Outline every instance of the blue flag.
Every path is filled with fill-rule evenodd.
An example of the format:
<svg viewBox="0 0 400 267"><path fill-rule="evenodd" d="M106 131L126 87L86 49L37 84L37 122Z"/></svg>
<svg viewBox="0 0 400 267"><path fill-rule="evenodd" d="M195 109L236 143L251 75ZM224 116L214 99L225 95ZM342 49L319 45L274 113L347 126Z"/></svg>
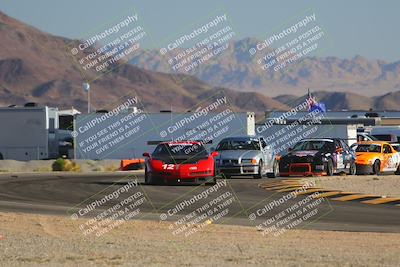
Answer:
<svg viewBox="0 0 400 267"><path fill-rule="evenodd" d="M307 101L308 105L308 111L311 112L318 110L320 111L318 112L325 113L326 111L326 107L324 103L317 102L315 98L315 97L312 96L309 89L308 90L308 97L306 101Z"/></svg>

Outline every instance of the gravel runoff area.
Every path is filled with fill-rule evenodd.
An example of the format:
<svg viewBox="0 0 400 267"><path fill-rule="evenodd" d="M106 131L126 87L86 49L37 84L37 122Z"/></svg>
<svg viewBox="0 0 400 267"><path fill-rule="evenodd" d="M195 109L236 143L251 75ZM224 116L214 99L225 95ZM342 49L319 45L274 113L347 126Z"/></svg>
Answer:
<svg viewBox="0 0 400 267"><path fill-rule="evenodd" d="M37 160L27 161L5 160L0 160L0 172L52 172L52 165L55 160ZM118 169L120 165L120 160L72 160L81 166L81 172L114 171Z"/></svg>
<svg viewBox="0 0 400 267"><path fill-rule="evenodd" d="M309 178L315 180L316 184L316 187L320 187L326 189L331 189L349 192L362 193L376 195L380 196L395 197L400 197L400 175L351 175L346 175L342 176L326 176Z"/></svg>
<svg viewBox="0 0 400 267"><path fill-rule="evenodd" d="M400 234L378 233L336 232L307 230L291 230L277 237L264 237L252 227L217 225L212 224L187 237L172 234L165 222L139 221L141 220L125 222L100 237L84 237L78 226L85 220L72 221L69 217L0 212L0 266L400 266Z"/></svg>

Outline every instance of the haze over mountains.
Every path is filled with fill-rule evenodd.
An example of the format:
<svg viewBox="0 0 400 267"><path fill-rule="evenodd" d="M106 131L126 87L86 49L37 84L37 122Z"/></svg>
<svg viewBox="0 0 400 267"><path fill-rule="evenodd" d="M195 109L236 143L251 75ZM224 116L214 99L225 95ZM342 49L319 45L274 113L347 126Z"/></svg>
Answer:
<svg viewBox="0 0 400 267"><path fill-rule="evenodd" d="M231 88L241 91L250 91L261 92L268 96L277 96L283 93L301 95L310 88L316 91L343 92L350 92L362 95L375 96L400 90L400 61L390 63L380 60L369 60L360 56L349 59L342 59L335 57L307 57L279 71L274 71L272 67L264 71L256 63L256 57L251 57L248 51L262 41L252 38L247 38L242 40L230 42L229 48L202 64L193 74L200 79L212 85ZM166 64L166 60L155 50L143 51L131 60L132 64L151 70L165 72L171 72L171 68Z"/></svg>
<svg viewBox="0 0 400 267"><path fill-rule="evenodd" d="M247 46L255 40L247 39L233 43L223 55L206 65L202 66L196 77L179 74L169 74L163 67L162 58L155 52L141 52L134 58L133 63L147 67L148 71L129 64L119 67L91 83L91 95L93 106L98 109L112 109L121 103L121 98L135 94L139 97L141 107L148 111L156 111L173 108L174 112L191 109L201 101L211 102L216 90L222 90L230 100L233 108L238 111L254 111L258 113L272 109L288 109L309 87L315 91L328 90L342 91L342 93L328 92L315 93L319 99L326 103L328 109L359 109L366 110L372 108L396 110L400 92L389 93L400 89L399 83L400 63L387 63L380 61L369 61L359 57L349 60L342 60L334 58L310 58L305 60L305 64L299 64L293 72L262 75L253 72L244 55ZM13 104L22 105L27 102L32 102L65 108L75 107L82 111L86 109L86 94L82 89L83 78L79 66L75 64L67 50L67 45L72 40L51 35L11 18L0 12L0 106L6 106ZM377 95L377 93L386 95L371 98L365 95Z"/></svg>
<svg viewBox="0 0 400 267"><path fill-rule="evenodd" d="M313 93L319 101L325 103L328 110L333 110L337 111L344 110L371 110L369 109L378 110L400 110L400 91L388 93L380 96L373 97L369 97L358 94L353 93L337 92L333 92L320 91ZM279 95L281 96L274 97L274 99L291 107L295 106L305 99L307 95L300 97L292 95Z"/></svg>

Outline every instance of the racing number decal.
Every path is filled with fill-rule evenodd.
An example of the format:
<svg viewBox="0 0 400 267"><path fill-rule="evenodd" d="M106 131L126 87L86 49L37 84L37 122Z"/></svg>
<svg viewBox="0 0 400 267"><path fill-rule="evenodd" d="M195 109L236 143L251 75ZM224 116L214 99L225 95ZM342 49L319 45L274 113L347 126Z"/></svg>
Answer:
<svg viewBox="0 0 400 267"><path fill-rule="evenodd" d="M168 170L174 170L175 169L175 165L173 164L163 164L162 167L163 169Z"/></svg>
<svg viewBox="0 0 400 267"><path fill-rule="evenodd" d="M397 167L398 160L397 155L392 155L394 156L388 155L387 162L387 168L392 169Z"/></svg>

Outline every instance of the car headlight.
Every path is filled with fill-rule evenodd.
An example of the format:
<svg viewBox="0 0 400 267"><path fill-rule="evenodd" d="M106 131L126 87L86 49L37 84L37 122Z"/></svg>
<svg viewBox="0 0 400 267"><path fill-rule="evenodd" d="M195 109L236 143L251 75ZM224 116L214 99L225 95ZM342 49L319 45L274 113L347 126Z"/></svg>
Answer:
<svg viewBox="0 0 400 267"><path fill-rule="evenodd" d="M242 158L241 163L246 163L257 164L257 160L255 159L243 159Z"/></svg>

